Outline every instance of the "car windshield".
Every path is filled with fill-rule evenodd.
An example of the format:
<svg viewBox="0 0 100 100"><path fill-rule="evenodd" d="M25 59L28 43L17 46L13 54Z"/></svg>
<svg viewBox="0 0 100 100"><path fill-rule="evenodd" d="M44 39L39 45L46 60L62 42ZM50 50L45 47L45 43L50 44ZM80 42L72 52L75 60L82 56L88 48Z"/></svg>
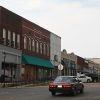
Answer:
<svg viewBox="0 0 100 100"><path fill-rule="evenodd" d="M68 83L72 82L72 78L70 77L64 77L60 76L58 77L54 80L54 84L55 83L68 82Z"/></svg>

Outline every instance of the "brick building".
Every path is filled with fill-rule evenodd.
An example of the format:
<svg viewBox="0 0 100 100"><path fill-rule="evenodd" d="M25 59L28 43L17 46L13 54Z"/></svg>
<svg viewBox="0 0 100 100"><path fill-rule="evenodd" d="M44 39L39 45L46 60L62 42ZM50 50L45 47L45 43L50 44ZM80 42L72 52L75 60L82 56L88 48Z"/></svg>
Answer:
<svg viewBox="0 0 100 100"><path fill-rule="evenodd" d="M4 68L10 75L6 74L10 77L13 77L14 79L29 80L34 80L48 78L52 77L52 70L54 67L50 61L50 32L49 31L35 24L20 16L0 6L0 47L3 47L1 48L0 49L0 55L1 53L0 60L0 72L4 72ZM5 73L1 73L0 75L2 75ZM8 59L9 57L9 61L8 63ZM5 56L6 53L6 58Z"/></svg>
<svg viewBox="0 0 100 100"><path fill-rule="evenodd" d="M79 56L77 56L77 72L87 72L89 70L89 66L87 60Z"/></svg>

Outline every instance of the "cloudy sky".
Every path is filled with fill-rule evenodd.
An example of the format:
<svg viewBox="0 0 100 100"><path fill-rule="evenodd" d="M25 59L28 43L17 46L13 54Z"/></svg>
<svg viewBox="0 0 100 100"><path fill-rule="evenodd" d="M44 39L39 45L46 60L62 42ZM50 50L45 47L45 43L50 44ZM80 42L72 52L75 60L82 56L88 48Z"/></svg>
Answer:
<svg viewBox="0 0 100 100"><path fill-rule="evenodd" d="M93 58L100 58L100 17L100 0L0 0L0 5L14 12L39 25L56 34L61 37L61 50L66 49L68 53L73 52L78 55L82 57Z"/></svg>

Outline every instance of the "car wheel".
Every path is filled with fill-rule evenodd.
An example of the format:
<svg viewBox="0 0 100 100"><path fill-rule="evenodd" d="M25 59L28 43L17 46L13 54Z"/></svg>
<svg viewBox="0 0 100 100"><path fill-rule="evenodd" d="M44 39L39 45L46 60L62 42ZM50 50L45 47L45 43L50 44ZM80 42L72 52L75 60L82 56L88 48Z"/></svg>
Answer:
<svg viewBox="0 0 100 100"><path fill-rule="evenodd" d="M56 92L51 92L52 96L55 96L56 94Z"/></svg>
<svg viewBox="0 0 100 100"><path fill-rule="evenodd" d="M81 88L80 91L80 93L84 93L84 88Z"/></svg>
<svg viewBox="0 0 100 100"><path fill-rule="evenodd" d="M75 88L72 92L72 96L75 96L77 94L77 90Z"/></svg>
<svg viewBox="0 0 100 100"><path fill-rule="evenodd" d="M90 83L90 79L89 80L88 78L87 83Z"/></svg>

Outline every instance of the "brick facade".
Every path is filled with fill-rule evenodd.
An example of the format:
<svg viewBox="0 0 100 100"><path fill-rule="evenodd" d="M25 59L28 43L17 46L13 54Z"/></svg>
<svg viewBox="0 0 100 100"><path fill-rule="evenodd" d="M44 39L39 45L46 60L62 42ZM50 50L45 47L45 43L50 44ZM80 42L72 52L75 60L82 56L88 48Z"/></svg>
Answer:
<svg viewBox="0 0 100 100"><path fill-rule="evenodd" d="M27 55L36 57L47 60L50 60L50 32L47 30L22 17L8 10L7 9L0 6L0 44L6 46L8 48L12 48L16 50L21 50L22 52L22 54L26 54ZM28 64L22 64L20 63L21 66L20 71L22 76L21 79L24 80L32 80L40 78L46 78L50 76L51 69L48 69L48 67L39 66ZM40 77L39 72L39 70L42 73ZM24 69L24 73L22 73L22 69Z"/></svg>
<svg viewBox="0 0 100 100"><path fill-rule="evenodd" d="M33 23L23 18L22 21L22 36L21 47L24 53L30 54L36 56L47 59L50 59L50 52L48 56L47 54L47 48L46 46L46 51L45 49L46 53L46 54L43 53L44 49L43 51L43 44L45 44L47 46L47 44L50 49L50 32ZM24 41L23 43L24 39L24 37L25 35L28 41L29 37L31 40L31 46L32 44L32 40L34 40L35 44L35 50L34 51L26 49L25 51L24 46ZM37 54L36 49L37 43L36 45L37 41L39 45L39 50ZM40 51L40 44L42 44L42 53L40 53L41 49ZM27 47L28 49L29 40L27 43Z"/></svg>

